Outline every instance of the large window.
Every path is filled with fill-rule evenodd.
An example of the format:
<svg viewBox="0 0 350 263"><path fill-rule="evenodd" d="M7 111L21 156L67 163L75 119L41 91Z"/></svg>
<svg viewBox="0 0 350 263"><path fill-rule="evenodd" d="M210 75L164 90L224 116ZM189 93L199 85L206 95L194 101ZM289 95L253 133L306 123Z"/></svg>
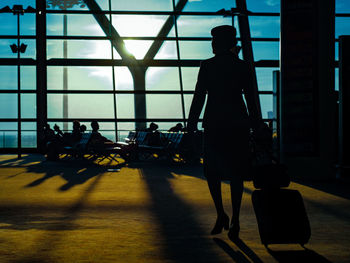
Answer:
<svg viewBox="0 0 350 263"><path fill-rule="evenodd" d="M38 116L46 116L49 124L59 124L63 130L70 130L72 120L77 119L88 126L91 120L96 119L100 122L101 132L112 140L121 139L128 131L146 126L153 121L157 123L161 129L167 129L178 122L186 122L201 60L212 57L210 29L218 25L233 23L238 28L237 17L233 22L231 16L224 16L215 12L221 9L229 10L235 7L235 0L207 0L195 1L173 0L147 0L110 1L100 0L76 1L73 6L64 5L65 1L47 1L45 23L46 55L45 65L46 85L39 90L44 93L48 107L38 114L37 107L41 102L37 100L40 72L36 70L39 64L37 60L44 50L37 48L36 37L39 31L36 27L36 12L29 9L18 18L11 10L4 10L0 14L0 93L0 148L17 147L19 133L22 139L21 147L36 148L36 141ZM258 0L247 0L247 9L253 12L249 16L250 30L263 118L268 118L272 109L272 72L278 69L280 24L279 12L280 6L279 0L262 1ZM336 19L336 38L341 34L350 34L349 16L339 14ZM0 8L21 3L26 10L28 5L36 9L39 0L17 1L1 1ZM25 53L20 53L21 60L17 60L17 54L11 52L10 45L17 44L18 25L20 42L27 45ZM350 13L350 6L347 0L337 0L336 13Z"/></svg>

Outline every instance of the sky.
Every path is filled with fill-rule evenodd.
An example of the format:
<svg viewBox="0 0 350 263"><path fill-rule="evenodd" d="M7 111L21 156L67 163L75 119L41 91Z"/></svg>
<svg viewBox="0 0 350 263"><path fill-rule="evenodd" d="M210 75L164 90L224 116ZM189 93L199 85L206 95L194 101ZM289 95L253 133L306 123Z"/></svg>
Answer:
<svg viewBox="0 0 350 263"><path fill-rule="evenodd" d="M111 67L68 67L68 89L73 90L113 90L113 76ZM113 97L109 95L81 95L69 94L68 98L69 106L69 118L113 118ZM151 16L137 15L113 15L111 22L121 36L137 36L154 37L167 19L167 15L155 15ZM182 37L210 37L210 29L220 24L231 24L231 18L205 16L201 17L191 16L179 16L178 21L178 34ZM147 95L147 118L182 118L181 95ZM112 48L108 40L68 40L68 58L96 58L107 59L111 57ZM150 67L146 74L146 90L180 90L179 73L178 68ZM68 15L68 36L104 36L103 32L92 15ZM116 10L149 11L172 11L172 0L150 0L144 5L138 0L119 1L111 0L112 8ZM278 38L280 29L279 17L249 17L251 37L267 37ZM210 41L197 42L193 41L179 41L180 59L206 59L212 56ZM183 11L216 11L223 8L228 9L235 6L233 0L189 0ZM253 42L253 52L255 61L264 59L279 60L279 42ZM13 66L0 66L0 89L17 90L17 69ZM1 94L0 99L0 118L17 118L16 94ZM117 98L117 110L118 118L132 118L134 113L133 96L128 94L119 94ZM278 0L247 0L247 9L254 12L279 12L280 5ZM116 90L133 90L132 76L126 67L115 67ZM48 118L63 118L62 111L63 95L51 93L48 97ZM63 90L63 67L48 67L48 78L47 89ZM0 13L0 31L2 35L17 35L16 15ZM57 14L47 14L47 36L63 35L63 15ZM129 40L125 41L127 49L138 59L142 59L153 41ZM21 66L21 89L34 90L36 86L35 73L35 66ZM257 68L257 74L259 90L272 91L272 72L278 68ZM36 114L35 103L36 99L34 94L22 94L22 116L29 118L35 118ZM154 59L177 59L176 41L165 41ZM183 90L194 90L198 68L182 68ZM21 21L20 26L22 35L35 35L35 14L26 14L20 17ZM63 58L63 40L47 40L47 59L56 58ZM336 18L336 37L343 34L350 34L350 18ZM11 53L9 45L16 41L12 39L0 39L0 58L15 58L16 54ZM267 112L272 110L272 95L260 95L263 117L267 118ZM25 8L29 5L35 8L35 0L1 0L0 8L7 5L22 4ZM27 50L21 57L36 58L35 40L25 39L22 42L28 45ZM350 0L336 0L336 13L350 13ZM187 114L191 103L192 95L185 95L185 109ZM96 0L102 9L108 10L108 0ZM11 127L10 123L0 124L0 129ZM132 124L120 124L121 128L131 128ZM113 54L115 59L120 59L119 55L114 49ZM83 10L88 7L76 6L72 9ZM175 36L174 27L168 36ZM174 123L165 123L164 129ZM336 45L335 55L337 60L338 53ZM111 124L105 125L110 129Z"/></svg>

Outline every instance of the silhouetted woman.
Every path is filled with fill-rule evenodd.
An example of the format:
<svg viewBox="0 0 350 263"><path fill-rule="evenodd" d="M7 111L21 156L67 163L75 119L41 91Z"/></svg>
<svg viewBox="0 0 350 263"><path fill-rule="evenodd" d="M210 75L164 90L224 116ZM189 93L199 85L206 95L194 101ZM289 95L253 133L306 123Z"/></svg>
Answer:
<svg viewBox="0 0 350 263"><path fill-rule="evenodd" d="M211 30L212 37L212 48L215 56L201 63L194 95L189 114L188 127L189 132L197 130L197 123L207 95L207 101L203 118L204 138L204 171L212 198L217 212L217 221L210 234L220 234L223 228L229 229L229 238L234 239L238 238L239 230L239 217L243 188L243 176L248 166L249 160L249 131L252 123L258 126L259 120L259 111L253 95L253 85L251 71L248 63L238 58L239 47L237 47L236 30L231 26L224 25L216 27ZM232 214L231 224L229 224L229 218L225 212L222 204L221 185L221 180L229 180L231 188ZM245 96L247 107L244 102L242 95L242 90ZM247 106L249 111L248 115Z"/></svg>

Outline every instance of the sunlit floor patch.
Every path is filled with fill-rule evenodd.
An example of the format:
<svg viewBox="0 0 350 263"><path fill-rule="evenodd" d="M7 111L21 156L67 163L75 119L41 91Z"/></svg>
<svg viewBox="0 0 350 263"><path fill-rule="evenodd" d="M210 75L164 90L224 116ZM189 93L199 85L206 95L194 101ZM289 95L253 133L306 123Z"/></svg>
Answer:
<svg viewBox="0 0 350 263"><path fill-rule="evenodd" d="M312 236L306 250L298 245L273 245L270 252L261 244L255 217L251 202L251 194L254 188L251 182L245 182L241 213L241 243L232 243L227 236L227 232L214 236L208 235L216 220L215 210L200 165L167 164L163 162L140 162L121 166L119 172L107 172L108 166L71 160L66 162L48 162L32 155L23 158L18 165L12 166L17 156L0 156L0 262L156 262L284 262L289 258L294 258L297 262L304 258L312 262L348 262L350 255L348 248L350 244L350 200L300 184L292 183L291 188L299 190L304 198L312 229ZM222 185L224 205L227 212L231 213L229 184L225 181Z"/></svg>

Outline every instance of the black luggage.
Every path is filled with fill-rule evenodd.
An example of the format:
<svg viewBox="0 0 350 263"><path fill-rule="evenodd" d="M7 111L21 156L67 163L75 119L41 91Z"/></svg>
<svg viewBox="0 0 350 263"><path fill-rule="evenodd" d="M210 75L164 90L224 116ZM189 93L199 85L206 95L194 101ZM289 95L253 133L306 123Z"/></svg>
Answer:
<svg viewBox="0 0 350 263"><path fill-rule="evenodd" d="M297 190L283 189L266 189L262 190L255 190L252 194L252 201L255 213L257 219L259 232L262 243L266 246L269 244L289 244L296 243L302 245L302 246L307 243L310 237L311 233L309 221L306 212L301 194Z"/></svg>

